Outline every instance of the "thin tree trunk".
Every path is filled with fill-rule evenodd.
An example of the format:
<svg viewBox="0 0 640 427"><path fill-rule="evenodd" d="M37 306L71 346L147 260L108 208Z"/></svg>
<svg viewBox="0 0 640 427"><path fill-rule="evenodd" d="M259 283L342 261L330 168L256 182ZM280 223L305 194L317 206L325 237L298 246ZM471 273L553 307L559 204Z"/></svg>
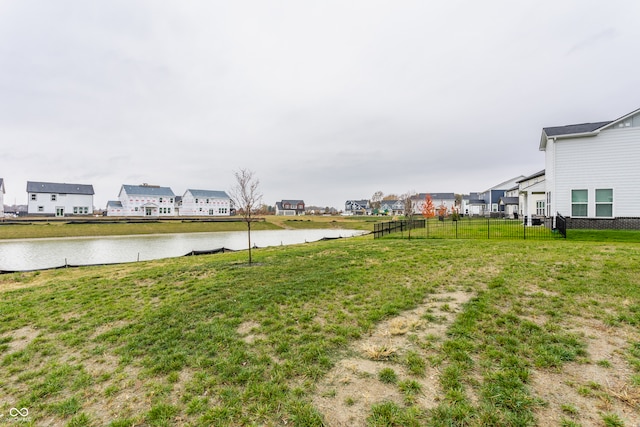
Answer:
<svg viewBox="0 0 640 427"><path fill-rule="evenodd" d="M249 264L253 263L252 262L252 258L251 249L252 251L251 244L251 219L249 218L247 222L248 232L248 236L249 254Z"/></svg>

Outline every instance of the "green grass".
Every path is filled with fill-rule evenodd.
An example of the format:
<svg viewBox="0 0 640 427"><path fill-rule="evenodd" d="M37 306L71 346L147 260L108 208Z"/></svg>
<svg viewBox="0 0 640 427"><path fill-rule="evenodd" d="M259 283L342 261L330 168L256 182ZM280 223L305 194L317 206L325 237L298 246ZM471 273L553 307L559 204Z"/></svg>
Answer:
<svg viewBox="0 0 640 427"><path fill-rule="evenodd" d="M640 246L626 242L520 241L408 240L358 238L255 250L253 267L248 266L243 252L108 266L1 275L0 285L0 414L12 407L27 407L34 426L48 421L61 425L190 425L195 426L282 425L322 426L322 414L310 403L317 384L358 338L371 332L379 322L420 305L432 292L454 288L473 292L473 298L459 310L444 339L430 341L428 358L415 351L400 355L392 362L405 367L409 379L380 372L379 381L394 383L404 398L403 404L384 402L371 405L367 421L368 425L536 425L536 411L546 403L530 388L533 369L561 371L566 364L587 357L585 337L570 331L576 319L600 320L613 328L637 328L640 323ZM427 411L418 405L426 366L437 366L440 393L438 406ZM638 388L640 337L634 335L625 356L634 375L628 383ZM608 425L619 425L619 414L606 413L601 420ZM566 409L567 423L579 423L579 416ZM586 384L583 392L600 393L595 384Z"/></svg>
<svg viewBox="0 0 640 427"><path fill-rule="evenodd" d="M0 222L0 239L35 238L124 235L179 233L230 231L246 231L246 223L239 221L227 221L219 220L215 221L179 220L154 220L146 221L134 218L134 222L89 218L72 218L31 221L27 218L7 223ZM382 219L376 217L302 216L293 218L281 216L267 216L252 224L252 230L266 230L286 228L301 229L335 228L340 229L353 229L369 231L373 230L373 224Z"/></svg>

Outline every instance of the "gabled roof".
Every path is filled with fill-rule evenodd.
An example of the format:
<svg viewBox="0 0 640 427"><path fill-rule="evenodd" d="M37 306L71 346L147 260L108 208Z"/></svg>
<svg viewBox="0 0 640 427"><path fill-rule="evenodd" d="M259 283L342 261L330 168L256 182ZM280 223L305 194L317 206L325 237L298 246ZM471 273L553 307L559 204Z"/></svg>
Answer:
<svg viewBox="0 0 640 427"><path fill-rule="evenodd" d="M288 203L292 205L296 205L300 203L304 204L304 201L302 200L286 200L284 199L281 201L284 205L284 203Z"/></svg>
<svg viewBox="0 0 640 427"><path fill-rule="evenodd" d="M505 181L490 188L485 191L484 193L488 192L492 190L506 190L514 186L514 184L525 178L524 175L520 175L520 176L512 178L512 179Z"/></svg>
<svg viewBox="0 0 640 427"><path fill-rule="evenodd" d="M517 197L501 197L498 202L504 205L518 205L519 203L519 198Z"/></svg>
<svg viewBox="0 0 640 427"><path fill-rule="evenodd" d="M205 198L217 198L230 199L226 192L222 191L209 190L205 190L187 189L184 193L190 192L194 197Z"/></svg>
<svg viewBox="0 0 640 427"><path fill-rule="evenodd" d="M168 187L163 187L151 185L123 185L122 188L129 196L135 195L140 196L158 196L175 197L173 191Z"/></svg>
<svg viewBox="0 0 640 427"><path fill-rule="evenodd" d="M44 193L67 194L94 195L94 190L92 185L79 184L57 183L43 182L27 181L27 187L26 191L29 193Z"/></svg>
<svg viewBox="0 0 640 427"><path fill-rule="evenodd" d="M518 183L522 182L545 175L545 169L542 170L524 178L516 182L518 182Z"/></svg>
<svg viewBox="0 0 640 427"><path fill-rule="evenodd" d="M356 206L360 208L365 209L369 206L369 200L363 199L361 200L347 200L345 204L345 208L348 210L352 209L355 205Z"/></svg>
<svg viewBox="0 0 640 427"><path fill-rule="evenodd" d="M561 126L543 128L539 148L540 151L545 151L547 140L550 138L560 139L561 138L571 138L587 136L596 136L601 131L607 128L615 126L618 123L640 112L639 108L612 121L608 121L589 123L576 124Z"/></svg>
<svg viewBox="0 0 640 427"><path fill-rule="evenodd" d="M412 198L425 199L427 194L431 195L432 200L455 200L455 194L453 193L420 193Z"/></svg>
<svg viewBox="0 0 640 427"><path fill-rule="evenodd" d="M590 133L603 127L611 123L611 121L604 121L606 122L586 123L569 125L563 126L551 127L543 128L543 132L549 137L555 137L560 136L581 134Z"/></svg>

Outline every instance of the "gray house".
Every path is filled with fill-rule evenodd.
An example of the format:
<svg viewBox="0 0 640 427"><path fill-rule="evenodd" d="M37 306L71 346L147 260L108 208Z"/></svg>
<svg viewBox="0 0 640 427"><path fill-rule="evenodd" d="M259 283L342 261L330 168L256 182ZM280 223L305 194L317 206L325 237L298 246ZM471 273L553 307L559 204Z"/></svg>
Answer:
<svg viewBox="0 0 640 427"><path fill-rule="evenodd" d="M275 209L278 216L287 216L304 215L305 211L305 204L303 200L283 200L276 203Z"/></svg>
<svg viewBox="0 0 640 427"><path fill-rule="evenodd" d="M371 215L371 209L370 205L369 200L362 199L364 200L347 200L345 204L345 214L350 215Z"/></svg>

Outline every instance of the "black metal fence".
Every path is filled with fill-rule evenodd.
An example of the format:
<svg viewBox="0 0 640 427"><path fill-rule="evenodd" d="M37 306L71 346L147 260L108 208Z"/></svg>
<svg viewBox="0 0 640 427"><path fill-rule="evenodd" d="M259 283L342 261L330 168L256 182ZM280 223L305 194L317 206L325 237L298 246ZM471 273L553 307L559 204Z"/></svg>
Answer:
<svg viewBox="0 0 640 427"><path fill-rule="evenodd" d="M423 228L425 227L426 219L420 219L418 220L400 220L374 224L374 238L378 238L392 233L401 233L408 232L411 230Z"/></svg>
<svg viewBox="0 0 640 427"><path fill-rule="evenodd" d="M555 219L555 227L558 232L566 239L567 222L565 217L558 213Z"/></svg>
<svg viewBox="0 0 640 427"><path fill-rule="evenodd" d="M403 233L403 237L407 237L411 226L411 238L456 239L532 239L539 240L561 238L566 237L566 231L562 232L551 227L549 222L546 226L544 221L537 225L529 225L521 219L464 217L454 221L450 218L437 219L439 218L415 220L411 223L407 221L393 221L375 224L374 229L374 238L379 238L392 233Z"/></svg>

